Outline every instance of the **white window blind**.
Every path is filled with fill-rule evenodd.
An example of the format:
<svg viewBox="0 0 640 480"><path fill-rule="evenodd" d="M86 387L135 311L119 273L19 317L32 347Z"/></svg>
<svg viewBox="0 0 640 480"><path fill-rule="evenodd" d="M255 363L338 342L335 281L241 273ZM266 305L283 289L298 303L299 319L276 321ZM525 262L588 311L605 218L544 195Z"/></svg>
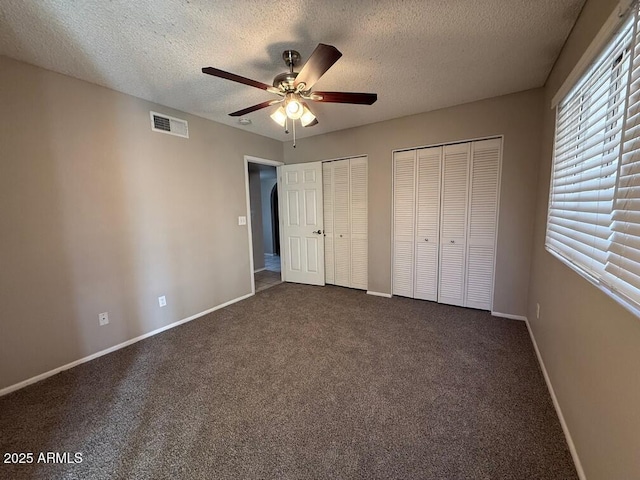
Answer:
<svg viewBox="0 0 640 480"><path fill-rule="evenodd" d="M633 302L636 306L640 306L640 30L636 19L636 27L634 31L633 48L625 122L622 138L621 153L612 221L610 244L605 269L607 273L605 280L615 291Z"/></svg>
<svg viewBox="0 0 640 480"><path fill-rule="evenodd" d="M640 45L638 22L638 8L635 4L629 15L600 55L558 106L546 242L547 249L564 259L575 269L602 286L614 296L622 297L636 308L640 308Z"/></svg>

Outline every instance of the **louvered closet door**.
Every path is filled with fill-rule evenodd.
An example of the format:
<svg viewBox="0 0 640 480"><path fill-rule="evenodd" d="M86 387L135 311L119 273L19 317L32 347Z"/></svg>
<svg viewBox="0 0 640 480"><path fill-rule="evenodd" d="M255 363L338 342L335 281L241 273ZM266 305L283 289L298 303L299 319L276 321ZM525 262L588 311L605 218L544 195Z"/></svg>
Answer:
<svg viewBox="0 0 640 480"><path fill-rule="evenodd" d="M437 301L438 297L438 266L440 209L441 167L443 147L435 147L417 150L416 223L415 252L415 276L414 297L418 299Z"/></svg>
<svg viewBox="0 0 640 480"><path fill-rule="evenodd" d="M415 151L394 152L393 170L394 206L393 217L394 221L393 270L393 294L401 296L414 297L414 272L415 264L414 260L415 230L415 173L416 155Z"/></svg>
<svg viewBox="0 0 640 480"><path fill-rule="evenodd" d="M349 160L333 161L333 194L334 206L333 214L334 226L334 254L335 276L334 280L336 285L349 287L351 283L350 273L351 267L350 213L349 212L350 199L349 178Z"/></svg>
<svg viewBox="0 0 640 480"><path fill-rule="evenodd" d="M322 164L323 176L324 229L325 239L325 281L329 284L334 284L335 280L334 267L334 249L333 216L334 207L333 196L333 173L332 162L326 162Z"/></svg>
<svg viewBox="0 0 640 480"><path fill-rule="evenodd" d="M464 306L465 296L465 266L467 226L468 182L470 153L470 143L445 146L443 154L442 175L441 217L438 302L447 304Z"/></svg>
<svg viewBox="0 0 640 480"><path fill-rule="evenodd" d="M470 179L469 222L467 245L467 261L465 306L479 309L492 310L492 303L494 276L495 246L496 241L499 181L499 168L501 144L501 138L481 141L473 142L472 147Z"/></svg>
<svg viewBox="0 0 640 480"><path fill-rule="evenodd" d="M350 212L351 216L350 220L351 232L351 288L367 289L368 281L368 201L367 183L367 157L350 159Z"/></svg>

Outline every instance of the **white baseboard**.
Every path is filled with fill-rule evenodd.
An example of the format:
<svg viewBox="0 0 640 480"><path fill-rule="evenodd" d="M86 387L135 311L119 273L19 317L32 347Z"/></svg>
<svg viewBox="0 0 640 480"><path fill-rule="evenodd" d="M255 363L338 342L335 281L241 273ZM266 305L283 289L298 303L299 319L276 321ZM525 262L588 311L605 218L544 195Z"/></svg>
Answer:
<svg viewBox="0 0 640 480"><path fill-rule="evenodd" d="M523 321L527 322L527 318L526 316L510 314L492 311L491 314L493 316L510 319Z"/></svg>
<svg viewBox="0 0 640 480"><path fill-rule="evenodd" d="M175 322L119 344L88 356L56 368L0 390L0 397L20 389L37 382L86 362L90 361L128 346L132 344L188 322L235 303L254 295L254 292L249 294L236 298L184 319Z"/></svg>
<svg viewBox="0 0 640 480"><path fill-rule="evenodd" d="M587 480L579 457L558 401L539 349L528 319L525 318L525 322L536 353L537 358L539 363L549 392L563 431L580 480Z"/></svg>
<svg viewBox="0 0 640 480"><path fill-rule="evenodd" d="M365 292L369 295L382 297L387 298L391 298L392 296L391 294L378 292L370 291Z"/></svg>
<svg viewBox="0 0 640 480"><path fill-rule="evenodd" d="M266 270L266 267L261 268L253 271L255 272L253 273L258 273L262 271Z"/></svg>

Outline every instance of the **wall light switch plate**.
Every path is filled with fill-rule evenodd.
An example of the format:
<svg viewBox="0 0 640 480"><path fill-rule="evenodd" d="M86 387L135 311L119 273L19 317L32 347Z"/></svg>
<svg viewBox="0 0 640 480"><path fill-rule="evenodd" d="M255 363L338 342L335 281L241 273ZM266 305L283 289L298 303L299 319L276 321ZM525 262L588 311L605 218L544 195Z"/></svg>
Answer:
<svg viewBox="0 0 640 480"><path fill-rule="evenodd" d="M162 296L158 297L158 302L160 307L163 307L167 305L166 297L165 296Z"/></svg>
<svg viewBox="0 0 640 480"><path fill-rule="evenodd" d="M98 315L99 321L99 325L102 326L106 325L109 323L108 312L103 312Z"/></svg>
<svg viewBox="0 0 640 480"><path fill-rule="evenodd" d="M239 216L238 219L238 225L245 225L247 224L247 220L246 216Z"/></svg>

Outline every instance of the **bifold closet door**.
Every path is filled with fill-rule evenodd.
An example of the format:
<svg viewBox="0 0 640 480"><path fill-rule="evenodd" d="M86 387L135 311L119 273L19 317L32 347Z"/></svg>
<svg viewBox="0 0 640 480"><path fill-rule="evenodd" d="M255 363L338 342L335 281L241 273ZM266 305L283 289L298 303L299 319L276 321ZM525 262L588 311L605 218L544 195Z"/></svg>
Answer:
<svg viewBox="0 0 640 480"><path fill-rule="evenodd" d="M325 255L325 281L329 284L334 284L335 280L334 245L333 213L334 209L333 204L333 169L330 162L324 162L322 166L323 180L323 196L324 218Z"/></svg>
<svg viewBox="0 0 640 480"><path fill-rule="evenodd" d="M349 195L349 160L332 161L333 175L333 207L334 237L333 241L334 245L334 256L335 274L334 281L335 285L349 287L351 283L350 273L351 267L351 261Z"/></svg>
<svg viewBox="0 0 640 480"><path fill-rule="evenodd" d="M368 283L368 190L367 186L368 164L367 157L349 159L350 212L351 269L350 274L350 286L354 288L367 289Z"/></svg>
<svg viewBox="0 0 640 480"><path fill-rule="evenodd" d="M498 138L394 153L393 164L393 294L454 305L488 310L492 309L496 239L502 139Z"/></svg>
<svg viewBox="0 0 640 480"><path fill-rule="evenodd" d="M323 163L323 179L325 234L325 270L327 283L353 288L367 289L368 283L368 167L367 156L349 159L333 161Z"/></svg>
<svg viewBox="0 0 640 480"><path fill-rule="evenodd" d="M499 179L501 148L502 142L500 138L481 141L477 141L472 144L469 204L469 224L466 255L467 259L466 279L465 306L479 309L492 310L494 276L495 250L497 232L497 223Z"/></svg>
<svg viewBox="0 0 640 480"><path fill-rule="evenodd" d="M466 247L467 231L468 183L471 143L448 145L443 148L441 209L440 254L438 302L453 305L464 306L465 300Z"/></svg>
<svg viewBox="0 0 640 480"><path fill-rule="evenodd" d="M426 300L437 301L438 297L438 275L440 204L442 147L434 147L417 150L417 180L415 206L416 204L415 272L414 298Z"/></svg>
<svg viewBox="0 0 640 480"><path fill-rule="evenodd" d="M415 247L415 185L416 151L394 152L393 165L393 267L392 273L393 287L392 291L393 295L409 297L414 297Z"/></svg>

